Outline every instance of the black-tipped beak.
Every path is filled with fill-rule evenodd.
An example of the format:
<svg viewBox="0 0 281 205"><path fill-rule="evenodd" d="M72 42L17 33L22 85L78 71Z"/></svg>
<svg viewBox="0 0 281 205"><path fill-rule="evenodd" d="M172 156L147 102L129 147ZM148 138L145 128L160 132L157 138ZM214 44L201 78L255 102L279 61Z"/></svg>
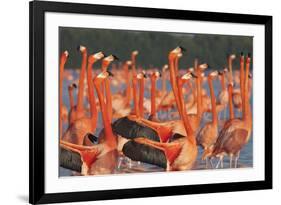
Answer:
<svg viewBox="0 0 281 205"><path fill-rule="evenodd" d="M118 61L119 60L120 60L116 55L111 55L115 58L113 59Z"/></svg>
<svg viewBox="0 0 281 205"><path fill-rule="evenodd" d="M218 75L223 75L223 72L222 71L218 71Z"/></svg>
<svg viewBox="0 0 281 205"><path fill-rule="evenodd" d="M72 87L77 88L77 86L74 82L72 85Z"/></svg>
<svg viewBox="0 0 281 205"><path fill-rule="evenodd" d="M193 78L197 78L199 77L192 72L190 73Z"/></svg>
<svg viewBox="0 0 281 205"><path fill-rule="evenodd" d="M180 46L179 47L181 48L182 52L185 52L186 50L184 47Z"/></svg>
<svg viewBox="0 0 281 205"><path fill-rule="evenodd" d="M250 74L248 76L251 80L253 76L252 75L252 74L248 73Z"/></svg>
<svg viewBox="0 0 281 205"><path fill-rule="evenodd" d="M108 71L109 76L113 77L115 75L110 71L108 69L107 73Z"/></svg>
<svg viewBox="0 0 281 205"><path fill-rule="evenodd" d="M142 77L147 78L147 75L145 74L142 75L144 76Z"/></svg>
<svg viewBox="0 0 281 205"><path fill-rule="evenodd" d="M159 73L159 77L162 77L162 73L160 71Z"/></svg>
<svg viewBox="0 0 281 205"><path fill-rule="evenodd" d="M243 57L244 53L242 52L241 51L240 56Z"/></svg>
<svg viewBox="0 0 281 205"><path fill-rule="evenodd" d="M251 53L248 53L248 58L251 58Z"/></svg>
<svg viewBox="0 0 281 205"><path fill-rule="evenodd" d="M98 137L97 137L94 135L90 133L87 133L86 136L91 142L95 144L96 143L98 143Z"/></svg>

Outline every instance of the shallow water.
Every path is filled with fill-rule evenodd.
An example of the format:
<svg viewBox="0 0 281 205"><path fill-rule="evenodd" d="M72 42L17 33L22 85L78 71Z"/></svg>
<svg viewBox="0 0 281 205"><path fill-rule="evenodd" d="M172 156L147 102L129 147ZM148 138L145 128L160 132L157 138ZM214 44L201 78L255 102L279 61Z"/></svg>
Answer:
<svg viewBox="0 0 281 205"><path fill-rule="evenodd" d="M136 162L123 157L119 157L118 162L121 166L116 165L116 169L114 171L115 174L127 173L148 172L161 172L166 170L157 166L152 165L144 163ZM238 163L238 168L243 167L253 167L253 136L251 136L250 140L246 146L242 149L240 153L240 157ZM69 110L69 100L67 87L77 79L79 74L76 70L68 70L65 72L71 72L74 78L72 81L64 80L63 87L63 101ZM198 154L197 161L193 168L194 170L205 169L213 169L209 163L207 168L206 166L206 162L201 160L202 148L198 146ZM59 176L69 176L78 175L80 174L67 169L60 167L59 172ZM211 114L205 114L202 121L201 126L203 126L207 122L211 120ZM223 111L219 116L219 120L223 121L228 118L228 109L226 109L225 114ZM214 81L214 87L216 96L221 89L220 86L219 81ZM99 112L99 117L97 131L96 133L99 133L102 127L101 120L101 116ZM229 168L229 158L225 157L223 162L224 168ZM159 119L164 120L168 120L164 118L167 116L164 113L158 112ZM157 87L161 90L161 80L157 80ZM237 117L241 115L240 111L235 110L235 116ZM209 94L209 89L206 82L204 83L204 87ZM167 82L167 89L171 91L171 88L168 79ZM213 158L213 164L216 165L218 160ZM145 89L146 91L145 96L148 97L150 96L149 92ZM116 88L113 87L111 88L113 93L117 91ZM223 124L222 121L219 125L219 131ZM77 92L73 95L76 103L76 98ZM87 100L84 100L85 106L88 104ZM64 131L67 127L67 124L64 124ZM122 86L123 90L126 86ZM250 102L252 103L253 98Z"/></svg>

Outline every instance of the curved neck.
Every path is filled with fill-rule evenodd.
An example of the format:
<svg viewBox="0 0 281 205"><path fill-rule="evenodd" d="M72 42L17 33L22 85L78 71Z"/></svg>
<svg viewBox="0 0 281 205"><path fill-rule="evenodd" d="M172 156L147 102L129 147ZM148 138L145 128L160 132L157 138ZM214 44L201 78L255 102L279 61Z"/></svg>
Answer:
<svg viewBox="0 0 281 205"><path fill-rule="evenodd" d="M82 63L80 73L79 84L78 89L78 93L77 108L77 112L82 112L84 108L82 107L84 106L83 103L84 96L83 98L84 88L84 82L86 69L87 57L87 51L83 51L82 56Z"/></svg>
<svg viewBox="0 0 281 205"><path fill-rule="evenodd" d="M197 95L197 118L200 118L202 114L202 95L201 91L202 93L201 88L201 72L197 67L196 72L198 77L196 79Z"/></svg>
<svg viewBox="0 0 281 205"><path fill-rule="evenodd" d="M245 78L244 63L244 56L241 56L240 59L240 91L242 102L242 119L246 118L245 117L245 104L244 106L245 102L244 99L245 83Z"/></svg>
<svg viewBox="0 0 281 205"><path fill-rule="evenodd" d="M88 62L87 71L87 76L88 94L90 107L92 126L93 130L92 131L94 132L96 128L98 115L97 112L96 102L94 92L94 88L92 80L93 79L92 72L92 67L94 63L95 62Z"/></svg>
<svg viewBox="0 0 281 205"><path fill-rule="evenodd" d="M174 63L174 59L171 57L169 57L169 61L170 75L170 81L171 85L174 95L176 103L178 110L178 111L181 117L182 112L181 105L178 94L178 90L176 80L177 73L175 71Z"/></svg>
<svg viewBox="0 0 281 205"><path fill-rule="evenodd" d="M106 105L107 103L109 118L111 124L112 121L112 99L110 87L110 83L109 79L105 79L105 85L106 101Z"/></svg>
<svg viewBox="0 0 281 205"><path fill-rule="evenodd" d="M179 58L177 56L175 59L175 72L178 76L179 65L178 67L179 62Z"/></svg>
<svg viewBox="0 0 281 205"><path fill-rule="evenodd" d="M132 70L133 76L136 75L136 56L134 55L131 56L132 66Z"/></svg>
<svg viewBox="0 0 281 205"><path fill-rule="evenodd" d="M232 84L229 84L228 86L229 100L229 119L234 119L234 115L233 104L232 98L233 88Z"/></svg>
<svg viewBox="0 0 281 205"><path fill-rule="evenodd" d="M62 53L62 55L60 59L59 74L60 75L59 80L60 81L59 84L59 103L60 107L59 118L59 130L60 128L59 132L60 138L62 135L62 114L63 98L62 94L63 90L63 86L64 72L65 61L65 57Z"/></svg>
<svg viewBox="0 0 281 205"><path fill-rule="evenodd" d="M249 94L249 77L248 79L250 64L250 58L247 58L246 61L245 77L244 81L245 79L244 92L244 108L245 114L244 112L244 117L243 119L248 122L248 121L250 118L250 111Z"/></svg>
<svg viewBox="0 0 281 205"><path fill-rule="evenodd" d="M133 77L133 92L134 108L134 114L139 117L139 110L138 103L137 88L137 79L135 74Z"/></svg>
<svg viewBox="0 0 281 205"><path fill-rule="evenodd" d="M211 99L212 109L212 123L215 125L217 125L218 119L216 109L216 101L214 89L212 81L212 78L208 77L208 82L210 90Z"/></svg>
<svg viewBox="0 0 281 205"><path fill-rule="evenodd" d="M144 116L144 109L143 105L144 101L144 78L140 78L142 79L139 79L139 114L142 119Z"/></svg>
<svg viewBox="0 0 281 205"><path fill-rule="evenodd" d="M163 94L166 93L166 71L163 71L162 74L162 92Z"/></svg>
<svg viewBox="0 0 281 205"><path fill-rule="evenodd" d="M113 148L117 147L116 146L116 140L113 134L113 133L110 121L109 120L108 112L106 107L103 94L100 87L103 83L99 84L95 84L95 89L96 87L97 94L99 101L101 110L103 125L104 125L105 143L109 146Z"/></svg>
<svg viewBox="0 0 281 205"><path fill-rule="evenodd" d="M194 136L194 133L191 126L189 122L189 120L186 113L186 107L184 103L183 92L183 88L181 80L179 78L177 79L178 91L179 99L181 103L182 114L181 117L183 121L184 125L187 135L188 139L194 144L196 144L196 140Z"/></svg>
<svg viewBox="0 0 281 205"><path fill-rule="evenodd" d="M151 116L155 116L156 114L156 79L153 75L151 78L151 114L150 112Z"/></svg>
<svg viewBox="0 0 281 205"><path fill-rule="evenodd" d="M126 83L126 105L129 105L131 100L131 91L130 80L131 78L130 73L128 67L127 63L126 65L125 63L125 67Z"/></svg>

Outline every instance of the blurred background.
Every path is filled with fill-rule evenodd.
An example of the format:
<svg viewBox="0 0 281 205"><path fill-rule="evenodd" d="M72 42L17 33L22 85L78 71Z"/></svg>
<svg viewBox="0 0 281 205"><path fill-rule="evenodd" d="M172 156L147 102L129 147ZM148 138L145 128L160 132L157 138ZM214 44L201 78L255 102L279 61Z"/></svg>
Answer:
<svg viewBox="0 0 281 205"><path fill-rule="evenodd" d="M88 49L88 53L92 53L102 51L109 55L112 54L116 55L122 61L130 60L130 53L134 50L138 50L139 54L137 58L137 64L143 67L144 69L152 67L161 67L167 63L169 51L179 45L186 48L186 52L179 62L179 67L182 68L192 67L193 65L194 58L198 58L201 63L205 62L215 69L221 69L227 65L227 54L234 54L239 55L242 50L246 55L248 52L252 53L253 43L253 38L250 36L237 36L221 35L199 34L177 33L162 32L142 31L114 30L110 29L79 28L59 27L59 33L60 43L59 48L61 53L65 50L69 51L70 57L67 62L66 68L80 68L81 64L81 55L76 49L78 45L85 45ZM236 70L239 66L239 61L235 60L233 65ZM97 62L96 66L100 66Z"/></svg>

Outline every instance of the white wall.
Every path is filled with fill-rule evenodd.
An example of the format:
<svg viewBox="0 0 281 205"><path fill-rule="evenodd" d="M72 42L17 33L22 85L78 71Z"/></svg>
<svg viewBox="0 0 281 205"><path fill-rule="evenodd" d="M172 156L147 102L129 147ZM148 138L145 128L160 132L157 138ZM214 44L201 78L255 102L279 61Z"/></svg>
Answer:
<svg viewBox="0 0 281 205"><path fill-rule="evenodd" d="M1 47L0 52L1 60L0 67L1 71L0 78L0 103L1 107L0 116L1 161L0 184L0 204L26 204L28 199L28 94L28 55L28 48L29 42L28 35L28 1L19 0L17 1L1 1L1 29L0 33L1 37ZM280 143L280 136L276 136L280 131L280 125L277 121L280 113L280 108L276 106L281 103L278 93L278 89L280 85L278 77L281 73L280 71L281 67L279 60L281 53L280 45L281 27L281 16L280 7L277 0L255 1L236 0L232 2L223 0L198 0L194 1L174 0L170 1L164 0L159 1L111 0L98 0L94 1L86 0L81 0L80 2L115 5L119 5L163 8L193 10L259 14L273 15L273 29L274 33L273 37L274 51L274 84L273 82L274 91L274 190L211 194L170 197L121 200L111 201L95 202L95 204L146 204L150 203L181 204L202 204L206 203L219 205L227 203L228 205L243 203L269 203L278 200L278 192L280 189L280 150L277 148ZM80 0L71 0L78 3Z"/></svg>

